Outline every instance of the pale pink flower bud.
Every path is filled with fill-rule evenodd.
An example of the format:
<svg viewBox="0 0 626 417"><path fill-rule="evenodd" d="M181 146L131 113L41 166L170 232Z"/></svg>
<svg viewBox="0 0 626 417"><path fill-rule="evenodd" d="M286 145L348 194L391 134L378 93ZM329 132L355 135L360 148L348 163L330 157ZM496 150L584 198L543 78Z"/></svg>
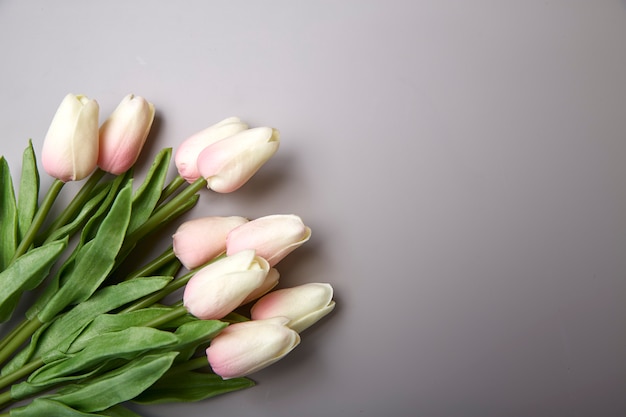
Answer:
<svg viewBox="0 0 626 417"><path fill-rule="evenodd" d="M270 268L266 260L254 254L254 250L247 250L221 259L204 267L193 276L186 285L183 296L183 304L191 314L201 319L221 319L239 306L252 291L261 286Z"/></svg>
<svg viewBox="0 0 626 417"><path fill-rule="evenodd" d="M260 127L243 131L214 143L205 148L199 155L197 161L197 166L201 176L207 180L207 188L222 193L232 192L244 185L279 148L279 131L268 127Z"/></svg>
<svg viewBox="0 0 626 417"><path fill-rule="evenodd" d="M215 258L226 250L226 238L229 232L236 227L247 222L247 218L236 216L224 217L214 216L190 220L181 224L173 236L173 250L175 255L187 269L192 269L200 266Z"/></svg>
<svg viewBox="0 0 626 417"><path fill-rule="evenodd" d="M227 236L227 254L235 253L245 249L255 249L258 255L268 260L271 266L275 265L291 252L310 239L311 229L304 225L300 217L292 214L276 214L255 219L232 230Z"/></svg>
<svg viewBox="0 0 626 417"><path fill-rule="evenodd" d="M83 179L93 172L97 165L98 153L98 134L99 106L97 102L82 95L68 94L61 103L54 116L44 141L42 152L42 166L48 174L64 182Z"/></svg>
<svg viewBox="0 0 626 417"><path fill-rule="evenodd" d="M250 294L246 298L242 303L242 305L246 304L252 301L257 299L266 294L270 291L278 284L280 276L279 271L275 268L271 268L261 286L256 289Z"/></svg>
<svg viewBox="0 0 626 417"><path fill-rule="evenodd" d="M191 183L200 178L200 173L197 166L197 160L200 152L208 146L218 141L245 130L249 127L237 117L230 117L201 131L196 133L184 141L177 150L175 156L175 164L180 175L186 180Z"/></svg>
<svg viewBox="0 0 626 417"><path fill-rule="evenodd" d="M102 170L118 175L128 170L136 161L143 147L153 122L155 114L155 107L143 98L129 94L124 98L106 121L101 126L99 132L99 150L98 165Z"/></svg>
<svg viewBox="0 0 626 417"><path fill-rule="evenodd" d="M286 325L298 332L301 332L315 323L334 309L336 303L332 300L333 294L333 289L331 285L326 283L309 283L295 287L277 290L265 295L254 304L251 310L251 316L253 320L267 319L274 317L286 317L290 320Z"/></svg>
<svg viewBox="0 0 626 417"><path fill-rule="evenodd" d="M207 358L214 372L223 378L227 379L245 376L260 370L280 360L297 346L300 342L300 337L297 332L285 326L287 319L283 318L273 318L271 319L236 323L228 326L213 339L206 351Z"/></svg>

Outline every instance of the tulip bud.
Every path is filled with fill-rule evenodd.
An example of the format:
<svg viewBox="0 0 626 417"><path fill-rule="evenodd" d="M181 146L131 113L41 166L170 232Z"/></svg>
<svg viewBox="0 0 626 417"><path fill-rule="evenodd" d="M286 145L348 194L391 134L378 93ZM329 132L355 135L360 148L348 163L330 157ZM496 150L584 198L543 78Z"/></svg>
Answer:
<svg viewBox="0 0 626 417"><path fill-rule="evenodd" d="M154 106L143 98L129 94L124 98L106 121L101 126L99 132L99 150L98 165L102 170L118 175L128 170L136 161L146 140L154 119L155 113Z"/></svg>
<svg viewBox="0 0 626 417"><path fill-rule="evenodd" d="M311 229L303 224L301 218L295 215L271 215L258 218L235 228L227 236L227 254L236 253L245 249L255 249L257 255L263 257L273 266L294 250L310 239Z"/></svg>
<svg viewBox="0 0 626 417"><path fill-rule="evenodd" d="M221 319L239 306L252 291L261 286L270 268L266 260L256 255L254 250L247 250L221 259L208 265L199 271L190 279L185 288L183 296L183 304L191 314L201 319Z"/></svg>
<svg viewBox="0 0 626 417"><path fill-rule="evenodd" d="M191 183L200 178L200 173L197 166L197 160L200 152L208 146L220 140L245 130L249 127L237 117L230 117L195 134L184 141L177 150L175 156L175 164L180 175L187 181Z"/></svg>
<svg viewBox="0 0 626 417"><path fill-rule="evenodd" d="M229 232L236 227L249 221L242 217L235 216L225 217L212 216L194 219L181 224L173 236L173 247L174 253L184 266L188 269L192 269L198 267L215 258L226 250L226 238Z"/></svg>
<svg viewBox="0 0 626 417"><path fill-rule="evenodd" d="M246 298L242 303L242 305L246 304L252 301L257 299L266 294L270 291L277 285L279 281L280 275L277 269L271 268L268 273L261 286L256 289L246 297Z"/></svg>
<svg viewBox="0 0 626 417"><path fill-rule="evenodd" d="M98 129L99 107L96 101L81 95L68 94L63 100L54 116L44 141L42 152L42 166L48 174L64 182L83 179L93 172L97 165L98 153Z"/></svg>
<svg viewBox="0 0 626 417"><path fill-rule="evenodd" d="M207 146L199 155L197 161L197 167L202 177L206 179L208 188L220 193L226 193L234 191L246 183L277 150L279 146L279 131L268 127L260 127L243 131Z"/></svg>
<svg viewBox="0 0 626 417"><path fill-rule="evenodd" d="M322 283L310 283L295 287L277 290L265 295L254 304L251 310L251 316L253 320L257 320L266 319L274 317L285 317L289 319L287 326L300 333L331 312L335 308L335 303L332 299L333 295L333 290L330 284Z"/></svg>
<svg viewBox="0 0 626 417"><path fill-rule="evenodd" d="M230 325L223 330L212 340L210 345L206 350L207 358L214 372L225 379L245 376L260 370L276 362L285 356L300 343L300 337L297 332L285 326L287 319L283 318L272 318L274 319L243 322Z"/></svg>

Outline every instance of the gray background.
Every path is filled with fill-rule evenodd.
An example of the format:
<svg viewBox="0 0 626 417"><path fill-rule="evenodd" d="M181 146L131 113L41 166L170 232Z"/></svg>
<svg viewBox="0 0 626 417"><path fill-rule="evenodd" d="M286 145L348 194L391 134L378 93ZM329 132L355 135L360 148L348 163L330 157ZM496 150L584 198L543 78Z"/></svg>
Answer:
<svg viewBox="0 0 626 417"><path fill-rule="evenodd" d="M279 265L284 287L315 280L333 283L338 307L331 317L303 334L303 343L283 361L254 375L257 387L197 404L137 408L150 417L175 415L200 416L626 416L626 2L622 1L231 1L1 1L0 6L0 130L3 152L16 176L27 139L32 137L38 152L54 111L66 92L83 93L99 101L103 118L130 92L147 97L158 108L158 121L139 165L145 167L160 147L175 147L187 136L223 118L237 114L253 126L270 125L282 130L281 151L243 188L230 196L205 193L192 216L234 214L254 217L274 213L298 213L314 231L310 242Z"/></svg>

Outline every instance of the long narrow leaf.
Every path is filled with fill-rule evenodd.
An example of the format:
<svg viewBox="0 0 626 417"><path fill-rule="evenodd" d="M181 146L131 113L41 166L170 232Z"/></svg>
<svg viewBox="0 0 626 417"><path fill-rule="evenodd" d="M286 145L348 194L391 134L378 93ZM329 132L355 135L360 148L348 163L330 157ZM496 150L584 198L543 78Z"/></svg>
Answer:
<svg viewBox="0 0 626 417"><path fill-rule="evenodd" d="M224 380L219 376L213 373L192 371L178 372L167 373L158 381L133 400L133 402L144 404L157 404L173 402L193 402L202 400L226 393L247 388L254 386L254 382L247 378L236 378Z"/></svg>
<svg viewBox="0 0 626 417"><path fill-rule="evenodd" d="M154 307L125 313L105 314L98 315L73 341L71 345L65 350L69 353L73 353L85 348L97 336L107 333L120 331L127 328L142 326L167 313L173 310L171 307Z"/></svg>
<svg viewBox="0 0 626 417"><path fill-rule="evenodd" d="M35 153L32 145L32 141L29 141L29 146L24 150L22 161L22 166L17 204L18 210L18 239L21 241L31 224L37 210L40 181L39 173L37 167Z"/></svg>
<svg viewBox="0 0 626 417"><path fill-rule="evenodd" d="M32 397L44 391L54 388L54 385L59 384L57 385L71 383L93 377L103 372L103 370L108 370L109 363L105 362L90 370L65 376L58 376L53 380L40 383L32 383L27 380L12 385L10 390L12 399L17 401Z"/></svg>
<svg viewBox="0 0 626 417"><path fill-rule="evenodd" d="M163 288L173 278L169 277L147 277L105 287L97 291L92 297L76 306L55 320L30 343L28 353L22 353L7 365L9 371L23 365L33 358L48 355L53 349L62 353L66 351L88 324L101 315Z"/></svg>
<svg viewBox="0 0 626 417"><path fill-rule="evenodd" d="M80 248L75 260L75 264L69 276L61 277L61 286L51 299L38 314L38 318L43 322L48 322L69 305L79 303L89 298L105 279L115 264L116 257L125 237L131 210L131 184L127 184L119 193L112 207L98 229L98 232L93 239Z"/></svg>
<svg viewBox="0 0 626 417"><path fill-rule="evenodd" d="M129 170L124 174L117 176L110 182L109 191L106 197L99 206L97 211L92 214L82 231L79 246L95 238L96 235L103 220L116 200L121 190L132 186L132 170Z"/></svg>
<svg viewBox="0 0 626 417"><path fill-rule="evenodd" d="M79 410L87 412L101 411L128 400L134 398L157 381L170 367L176 355L175 351L160 355L149 355L138 358L123 366L94 379L81 384L72 385L62 389L56 394L52 395L51 398Z"/></svg>
<svg viewBox="0 0 626 417"><path fill-rule="evenodd" d="M121 405L117 405L100 412L101 415L108 417L142 417L138 414Z"/></svg>
<svg viewBox="0 0 626 417"><path fill-rule="evenodd" d="M71 276L75 266L75 259L82 250L85 243L93 239L106 214L108 213L119 192L121 186L125 184L129 186L130 182L126 176L122 175L117 177L112 181L106 184L102 185L103 189L98 188L95 192L94 198L99 199L103 197L98 193L106 191L105 195L103 200L96 204L97 209L95 213L91 210L88 219L79 219L82 221L87 220L82 232L78 243L73 251L57 273L44 289L40 296L32 304L28 309L25 314L27 318L32 319L37 318L40 312L49 305L50 301L60 289L62 281L65 277ZM48 240L60 233L64 236L72 232L62 227L51 234L47 239ZM76 226L73 221L69 227L73 228ZM81 217L84 213L81 212L77 217Z"/></svg>
<svg viewBox="0 0 626 417"><path fill-rule="evenodd" d="M39 285L48 274L49 270L65 248L67 244L67 240L52 242L41 247L34 249L20 257L11 265L0 274L0 317L0 321L5 321L10 317L16 302L24 291L30 290Z"/></svg>
<svg viewBox="0 0 626 417"><path fill-rule="evenodd" d="M177 338L177 349L185 349L189 347L195 347L200 344L207 343L229 324L218 320L196 320L181 325L174 334Z"/></svg>
<svg viewBox="0 0 626 417"><path fill-rule="evenodd" d="M81 226L86 223L95 210L102 207L102 203L109 192L111 184L106 184L99 188L93 197L84 204L79 212L74 219L70 222L52 232L49 237L48 236L45 241L56 240L61 237L71 235Z"/></svg>
<svg viewBox="0 0 626 417"><path fill-rule="evenodd" d="M4 157L0 157L0 271L4 270L8 265L15 253L17 246L17 238L18 224L17 209L13 184L11 175L7 161Z"/></svg>
<svg viewBox="0 0 626 417"><path fill-rule="evenodd" d="M52 400L48 398L37 398L26 406L12 409L10 412L10 417L91 417L100 417L105 416L102 414L85 413L72 408L60 402Z"/></svg>
<svg viewBox="0 0 626 417"><path fill-rule="evenodd" d="M129 233L133 231L148 219L159 201L169 167L172 149L167 147L158 153L143 183L137 190L133 198L133 205L131 218L128 229Z"/></svg>
<svg viewBox="0 0 626 417"><path fill-rule="evenodd" d="M177 338L173 333L146 327L132 327L119 331L100 335L93 339L93 342L86 346L83 350L47 364L37 370L29 377L28 381L33 384L45 385L52 384L57 380L66 376L90 370L105 362L116 359L130 360L147 351L173 345L177 342Z"/></svg>

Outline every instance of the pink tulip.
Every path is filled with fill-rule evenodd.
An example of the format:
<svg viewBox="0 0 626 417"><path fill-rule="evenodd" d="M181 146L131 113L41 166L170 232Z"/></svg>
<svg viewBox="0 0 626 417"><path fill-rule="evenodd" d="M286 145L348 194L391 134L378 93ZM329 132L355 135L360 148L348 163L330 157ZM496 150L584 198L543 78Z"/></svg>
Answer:
<svg viewBox="0 0 626 417"><path fill-rule="evenodd" d="M136 162L145 142L153 122L155 114L154 106L143 98L129 93L121 102L99 129L99 150L98 165L103 170L118 175L126 171Z"/></svg>
<svg viewBox="0 0 626 417"><path fill-rule="evenodd" d="M200 266L215 258L226 250L226 236L234 228L247 222L248 220L242 217L235 216L225 217L212 216L194 219L181 224L173 236L173 249L176 256L187 269L192 269Z"/></svg>
<svg viewBox="0 0 626 417"><path fill-rule="evenodd" d="M245 249L255 249L257 254L267 260L272 267L294 250L310 239L311 229L304 225L300 217L291 215L271 215L255 219L232 230L227 236L227 254L235 253Z"/></svg>
<svg viewBox="0 0 626 417"><path fill-rule="evenodd" d="M226 193L234 191L244 185L279 148L279 131L268 127L261 127L246 130L216 142L206 147L199 155L197 161L197 166L201 176L206 179L208 188L220 193Z"/></svg>
<svg viewBox="0 0 626 417"><path fill-rule="evenodd" d="M242 303L242 305L246 304L257 299L266 294L270 291L277 285L279 281L280 275L277 269L271 268L261 286L256 289L250 294L246 298Z"/></svg>
<svg viewBox="0 0 626 417"><path fill-rule="evenodd" d="M265 295L254 304L251 310L251 316L253 320L268 319L274 317L285 317L289 319L287 326L298 332L301 332L315 323L334 309L336 303L332 300L333 294L333 289L330 284L324 283L310 283L295 287L277 290Z"/></svg>
<svg viewBox="0 0 626 417"><path fill-rule="evenodd" d="M252 291L261 286L270 268L266 260L254 254L254 250L247 250L218 260L201 269L190 279L185 288L183 296L183 304L191 314L201 319L221 319L240 305Z"/></svg>
<svg viewBox="0 0 626 417"><path fill-rule="evenodd" d="M286 318L272 318L274 319L243 322L233 324L224 329L212 340L210 346L205 350L208 360L214 372L223 378L227 379L245 376L260 370L278 361L295 348L300 342L300 337L297 332L285 326Z"/></svg>
<svg viewBox="0 0 626 417"><path fill-rule="evenodd" d="M65 182L83 179L93 172L97 165L98 153L98 128L99 106L97 102L81 95L68 94L63 100L54 116L44 141L42 152L42 164L45 171L53 177Z"/></svg>
<svg viewBox="0 0 626 417"><path fill-rule="evenodd" d="M180 175L187 181L191 183L200 178L200 173L197 166L197 159L202 150L213 143L242 131L246 130L249 127L237 117L230 117L195 134L184 141L177 150L175 156L175 164Z"/></svg>

